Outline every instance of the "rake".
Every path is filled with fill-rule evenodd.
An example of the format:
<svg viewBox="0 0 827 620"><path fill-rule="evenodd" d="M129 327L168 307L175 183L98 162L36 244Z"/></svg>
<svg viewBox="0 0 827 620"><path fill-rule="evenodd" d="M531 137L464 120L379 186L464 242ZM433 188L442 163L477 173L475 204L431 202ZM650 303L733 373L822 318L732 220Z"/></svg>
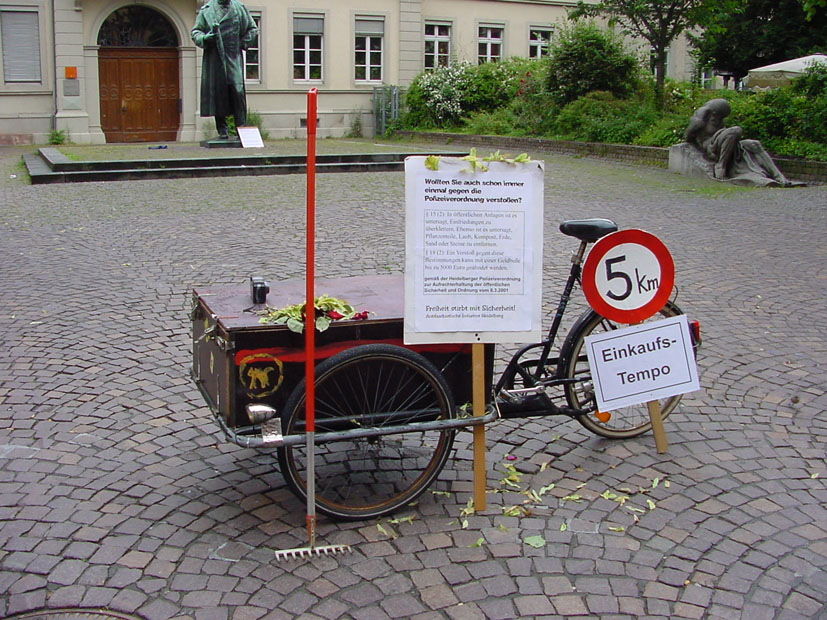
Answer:
<svg viewBox="0 0 827 620"><path fill-rule="evenodd" d="M307 162L306 166L307 188L306 292L305 315L305 373L306 407L307 494L307 514L306 518L308 542L309 546L275 551L275 561L284 561L313 558L338 554L352 551L350 545L316 545L315 474L315 390L314 373L315 351L314 298L315 234L315 150L317 101L317 88L311 88L307 95Z"/></svg>

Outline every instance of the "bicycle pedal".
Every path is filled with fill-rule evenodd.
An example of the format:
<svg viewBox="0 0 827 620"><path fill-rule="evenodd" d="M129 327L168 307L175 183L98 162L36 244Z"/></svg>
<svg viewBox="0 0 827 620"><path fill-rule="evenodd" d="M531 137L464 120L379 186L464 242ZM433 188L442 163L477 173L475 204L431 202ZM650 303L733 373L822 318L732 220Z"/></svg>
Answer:
<svg viewBox="0 0 827 620"><path fill-rule="evenodd" d="M555 407L552 402L543 389L539 388L534 390L515 393L504 389L499 395L497 403L499 411L504 418L513 417L518 417L532 411L546 411Z"/></svg>

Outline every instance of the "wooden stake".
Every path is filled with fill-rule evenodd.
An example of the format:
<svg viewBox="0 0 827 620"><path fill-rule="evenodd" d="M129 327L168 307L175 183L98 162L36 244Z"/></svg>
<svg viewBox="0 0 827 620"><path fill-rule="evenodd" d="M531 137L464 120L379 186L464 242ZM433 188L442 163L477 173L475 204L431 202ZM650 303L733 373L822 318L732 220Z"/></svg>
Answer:
<svg viewBox="0 0 827 620"><path fill-rule="evenodd" d="M473 427L473 463L474 485L474 505L475 511L482 511L486 509L486 457L485 424ZM485 344L475 342L472 346L472 401L473 415L477 417L485 414Z"/></svg>
<svg viewBox="0 0 827 620"><path fill-rule="evenodd" d="M647 407L653 434L655 439L656 449L658 454L662 454L668 451L668 441L666 435L662 417L662 413L659 401L647 401ZM640 325L642 322L632 324L635 325Z"/></svg>
<svg viewBox="0 0 827 620"><path fill-rule="evenodd" d="M647 406L654 436L657 452L661 454L665 453L668 449L668 441L666 435L661 413L661 408L658 400L647 402Z"/></svg>

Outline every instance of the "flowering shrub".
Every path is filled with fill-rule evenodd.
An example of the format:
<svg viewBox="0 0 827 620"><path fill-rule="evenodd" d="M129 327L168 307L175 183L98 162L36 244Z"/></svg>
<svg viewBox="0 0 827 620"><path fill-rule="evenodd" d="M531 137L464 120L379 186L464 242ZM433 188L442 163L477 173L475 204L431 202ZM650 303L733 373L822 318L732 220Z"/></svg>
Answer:
<svg viewBox="0 0 827 620"><path fill-rule="evenodd" d="M420 126L447 127L459 122L462 112L462 100L470 81L471 65L462 61L446 67L440 67L420 73L413 81L406 96L406 102L409 112L405 125Z"/></svg>
<svg viewBox="0 0 827 620"><path fill-rule="evenodd" d="M450 66L427 70L416 77L408 90L405 100L406 113L402 124L408 128L445 128L459 125L465 117L478 112L488 113L509 105L526 80L525 76L530 75L538 65L538 61L515 58L500 62L493 62L475 66L465 62L456 62Z"/></svg>

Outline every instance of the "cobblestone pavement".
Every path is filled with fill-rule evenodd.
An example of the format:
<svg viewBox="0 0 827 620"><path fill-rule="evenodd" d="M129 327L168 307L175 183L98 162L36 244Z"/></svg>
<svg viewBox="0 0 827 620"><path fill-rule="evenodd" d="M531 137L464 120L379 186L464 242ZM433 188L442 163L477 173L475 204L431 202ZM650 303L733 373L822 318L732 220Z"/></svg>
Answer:
<svg viewBox="0 0 827 620"><path fill-rule="evenodd" d="M702 390L686 397L666 424L670 448L658 456L651 435L619 442L599 439L565 418L495 423L487 431L489 506L482 514L464 515L471 485L470 433L461 433L438 485L450 494L425 494L414 509L393 521L340 524L320 519L320 542L353 544L354 553L286 564L274 561L274 550L304 545L304 507L286 488L272 455L223 441L189 375L189 292L194 285L243 282L251 272L274 279L302 277L304 176L114 182L51 186L26 186L16 149L4 149L0 197L0 617L41 609L102 608L151 619L252 620L259 618L709 618L787 619L827 617L827 471L825 467L827 352L827 186L781 190L732 188L678 177L664 170L537 154L545 160L545 305L555 305L573 243L556 231L562 219L592 216L613 217L622 228L639 227L660 235L675 257L681 307L700 321L706 342L699 360ZM319 277L401 272L403 265L403 174L322 174L317 181ZM519 490L503 484L504 462L516 466ZM553 484L535 501L518 492ZM547 542L538 549L523 541L536 535ZM510 517L503 510L518 504L528 509Z"/></svg>

